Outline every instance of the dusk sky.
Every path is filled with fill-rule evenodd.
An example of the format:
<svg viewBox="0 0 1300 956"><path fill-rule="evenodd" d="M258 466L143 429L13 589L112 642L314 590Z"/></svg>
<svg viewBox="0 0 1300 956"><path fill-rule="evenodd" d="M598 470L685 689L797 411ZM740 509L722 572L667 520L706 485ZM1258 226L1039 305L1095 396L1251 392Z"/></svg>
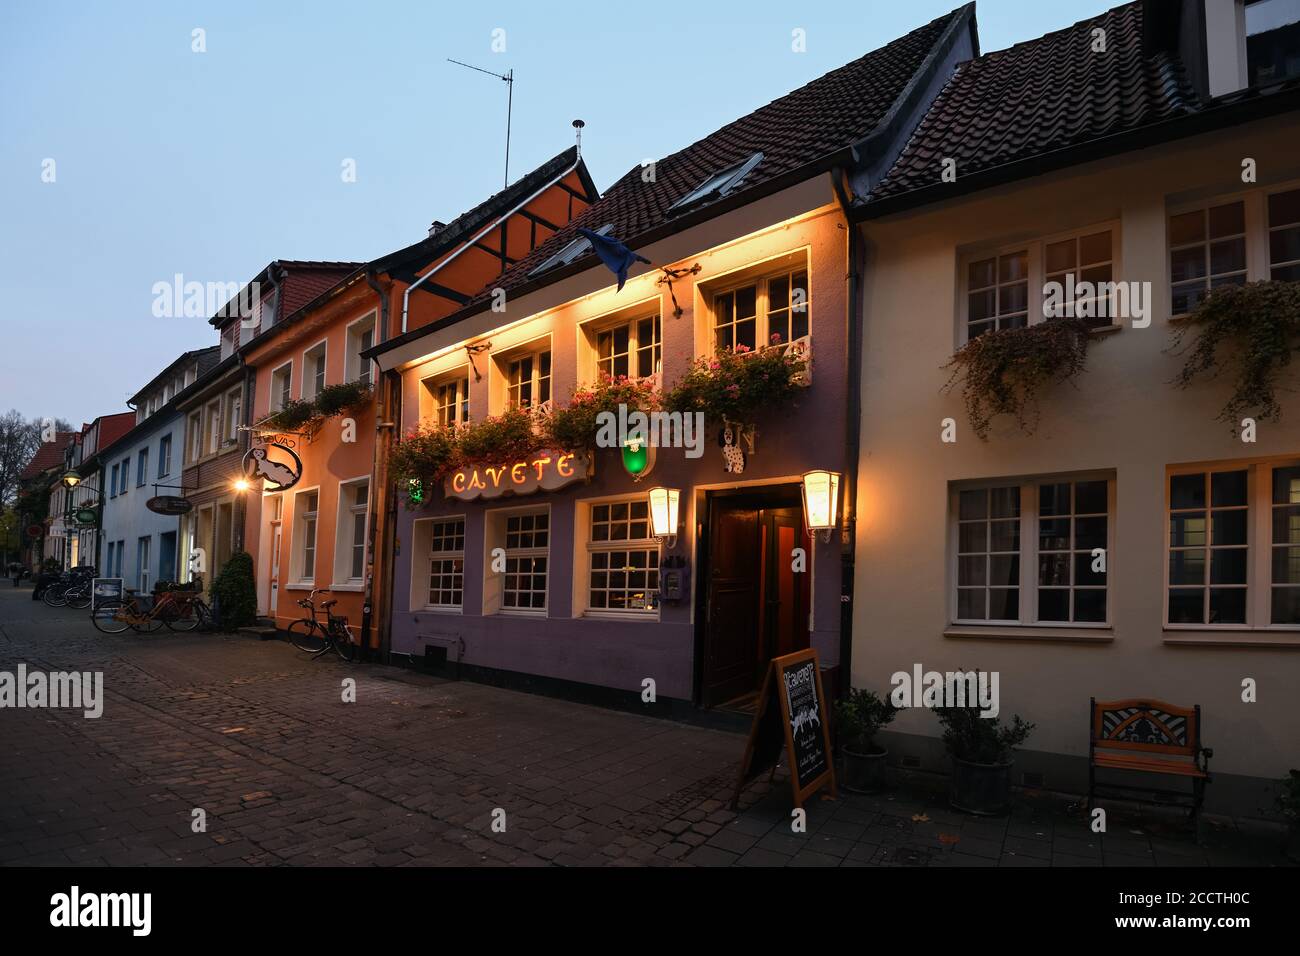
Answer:
<svg viewBox="0 0 1300 956"><path fill-rule="evenodd" d="M177 274L201 282L247 282L271 259L367 260L422 238L433 219L448 221L502 187L507 88L500 80L447 63L448 56L500 73L515 70L512 180L573 143L572 119L584 118L583 155L601 190L633 166L676 150L749 111L953 9L955 0L787 4L767 2L687 5L609 4L481 4L297 2L96 3L13 0L0 7L0 285L9 309L0 361L0 408L80 422L125 409L125 400L183 351L217 343L205 318L154 318L152 286ZM984 53L1061 28L1115 5L1105 0L979 0L976 14ZM806 30L807 52L791 52L794 29ZM191 51L194 29L205 30L206 53ZM356 183L343 182L343 162L356 160ZM505 30L505 52L492 52L493 31ZM41 180L53 159L54 182Z"/></svg>

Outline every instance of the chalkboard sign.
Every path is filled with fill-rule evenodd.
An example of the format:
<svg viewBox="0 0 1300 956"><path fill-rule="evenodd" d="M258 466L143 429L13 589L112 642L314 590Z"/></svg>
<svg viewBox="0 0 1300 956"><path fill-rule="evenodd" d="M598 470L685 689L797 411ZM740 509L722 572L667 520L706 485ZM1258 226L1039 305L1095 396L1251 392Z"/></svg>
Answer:
<svg viewBox="0 0 1300 956"><path fill-rule="evenodd" d="M787 756L795 808L801 807L805 799L823 786L829 785L832 795L838 795L831 758L829 723L816 652L810 649L772 659L766 672L732 804L736 809L743 786L766 770L771 770L773 777L783 751Z"/></svg>

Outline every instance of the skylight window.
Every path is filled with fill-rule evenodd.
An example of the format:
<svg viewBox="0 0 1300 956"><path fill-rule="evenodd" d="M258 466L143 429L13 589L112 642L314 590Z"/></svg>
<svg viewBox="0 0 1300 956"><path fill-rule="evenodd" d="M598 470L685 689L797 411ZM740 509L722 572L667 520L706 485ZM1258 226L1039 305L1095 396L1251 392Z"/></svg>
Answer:
<svg viewBox="0 0 1300 956"><path fill-rule="evenodd" d="M540 275L550 270L571 264L591 249L591 242L585 237L580 236L571 241L558 252L547 259L528 273L530 278ZM606 224L593 231L602 236L609 234L613 228L613 224Z"/></svg>
<svg viewBox="0 0 1300 956"><path fill-rule="evenodd" d="M713 200L725 197L740 185L741 181L763 160L763 154L759 151L745 161L719 173L713 174L697 187L669 207L669 214L683 211Z"/></svg>

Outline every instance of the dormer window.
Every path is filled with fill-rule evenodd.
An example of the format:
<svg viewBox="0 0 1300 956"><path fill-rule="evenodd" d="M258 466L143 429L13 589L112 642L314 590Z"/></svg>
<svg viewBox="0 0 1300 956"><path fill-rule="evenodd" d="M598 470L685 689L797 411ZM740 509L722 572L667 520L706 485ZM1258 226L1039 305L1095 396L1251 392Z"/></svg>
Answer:
<svg viewBox="0 0 1300 956"><path fill-rule="evenodd" d="M1300 75L1300 0L1248 0L1245 7L1246 52L1248 83L1252 86L1268 86Z"/></svg>
<svg viewBox="0 0 1300 956"><path fill-rule="evenodd" d="M763 159L763 154L758 152L739 164L712 175L693 190L675 202L668 210L670 215L690 210L711 201L725 197L738 188L743 180Z"/></svg>
<svg viewBox="0 0 1300 956"><path fill-rule="evenodd" d="M547 259L528 273L529 278L535 277L549 271L571 264L583 255L591 250L591 243L587 238L579 236L566 245L558 252ZM593 231L602 236L608 235L613 228L613 224L606 224Z"/></svg>

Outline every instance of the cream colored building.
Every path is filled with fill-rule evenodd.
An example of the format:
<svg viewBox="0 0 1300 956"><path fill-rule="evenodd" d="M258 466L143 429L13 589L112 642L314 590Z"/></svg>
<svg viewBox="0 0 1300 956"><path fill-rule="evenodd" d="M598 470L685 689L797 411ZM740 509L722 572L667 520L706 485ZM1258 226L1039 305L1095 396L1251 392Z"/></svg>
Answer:
<svg viewBox="0 0 1300 956"><path fill-rule="evenodd" d="M1198 73L1189 63L1172 95L1188 98L1152 121L1150 97L1122 89L1070 88L1079 72L1064 69L1097 25L1108 31L1117 70L1176 77L1177 29L1168 54L1139 40L1144 4L1131 4L1037 44L1061 44L1062 73L1014 81L1018 73L1052 61L1053 49L1002 51L961 67L872 203L863 205L862 411L851 676L854 684L887 691L896 671L979 669L1000 671L1001 715L1019 714L1038 725L1018 759L1014 781L1077 794L1087 787L1089 699L1144 697L1202 708L1203 742L1214 750L1207 807L1250 813L1271 808L1270 784L1300 762L1300 546L1300 503L1300 362L1288 369L1281 421L1260 421L1250 443L1217 418L1230 390L1222 380L1180 390L1171 384L1183 361L1170 349L1180 305L1208 283L1300 278L1300 125L1293 85L1270 98L1251 86L1224 100L1197 92ZM974 434L945 364L974 331L1040 321L1043 285L1064 267L1149 288L1149 324L1124 318L1092 334L1084 373L1043 393L1036 431L998 418L986 442ZM1144 120L1104 131L1133 141L1103 155L1095 142L1052 145L1054 96L1073 110L1104 119L1108 97ZM935 715L913 708L900 715L888 735L894 763L947 772ZM954 100L986 86L973 71L1006 71L1010 89L1041 96L999 140L998 103L967 99L959 135ZM943 156L957 157L957 182L940 186ZM1105 549L1106 573L1092 573L1093 547ZM955 441L944 441L944 421L955 424Z"/></svg>

